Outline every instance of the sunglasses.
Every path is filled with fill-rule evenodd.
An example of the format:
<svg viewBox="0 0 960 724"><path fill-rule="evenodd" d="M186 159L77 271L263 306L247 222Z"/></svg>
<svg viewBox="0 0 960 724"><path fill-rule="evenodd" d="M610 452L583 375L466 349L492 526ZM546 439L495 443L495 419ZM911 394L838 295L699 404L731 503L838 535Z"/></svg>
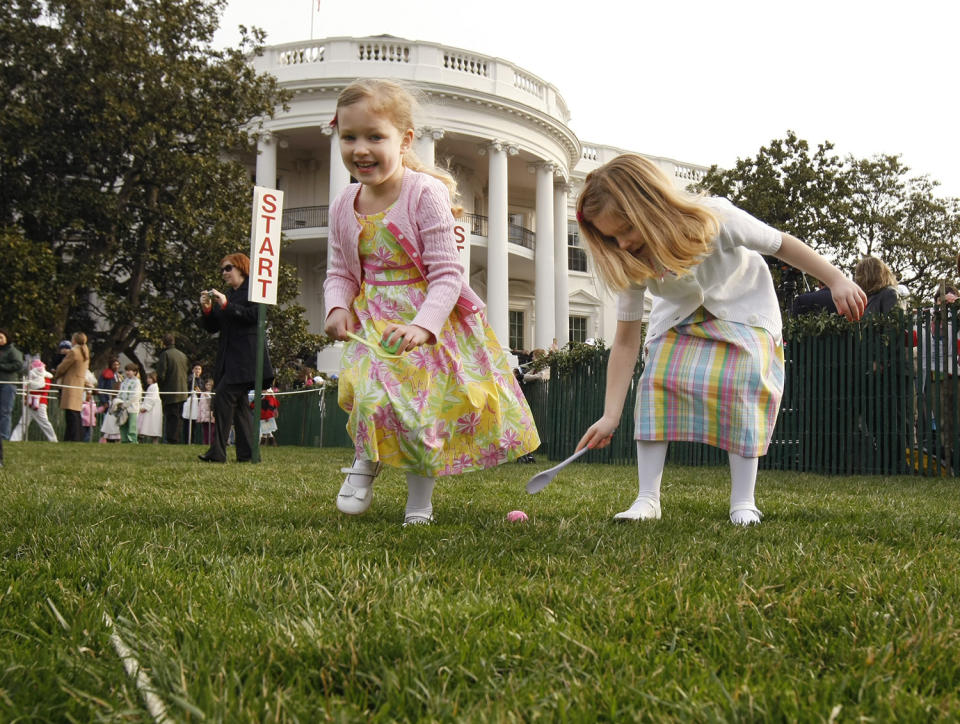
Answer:
<svg viewBox="0 0 960 724"><path fill-rule="evenodd" d="M226 264L219 270L223 273L224 272L229 272L233 270L234 266L231 264Z"/></svg>

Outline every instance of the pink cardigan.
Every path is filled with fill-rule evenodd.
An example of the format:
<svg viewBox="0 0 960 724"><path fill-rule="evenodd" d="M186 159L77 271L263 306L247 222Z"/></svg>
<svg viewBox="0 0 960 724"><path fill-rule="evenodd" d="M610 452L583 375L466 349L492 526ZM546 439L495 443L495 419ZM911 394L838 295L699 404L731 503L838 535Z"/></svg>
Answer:
<svg viewBox="0 0 960 724"><path fill-rule="evenodd" d="M465 315L483 310L485 305L467 283L454 240L449 194L445 185L430 175L405 169L399 197L385 214L384 221L428 282L426 298L412 323L429 331L437 338L442 327L457 305ZM362 184L351 185L336 197L330 207L329 260L327 277L324 283L324 296L328 315L336 308L351 309L353 301L360 291L362 273L358 250L360 226L355 215L355 201Z"/></svg>

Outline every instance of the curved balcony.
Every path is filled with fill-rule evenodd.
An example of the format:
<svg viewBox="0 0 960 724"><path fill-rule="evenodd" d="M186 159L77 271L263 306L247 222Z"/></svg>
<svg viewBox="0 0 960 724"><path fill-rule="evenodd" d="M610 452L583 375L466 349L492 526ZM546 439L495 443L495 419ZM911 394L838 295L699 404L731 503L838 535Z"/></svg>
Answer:
<svg viewBox="0 0 960 724"><path fill-rule="evenodd" d="M297 207L283 210L281 229L285 231L297 229L312 229L329 228L329 206L319 206ZM508 224L508 242L521 246L532 251L535 250L535 233L519 225ZM457 219L469 228L471 235L486 239L488 235L488 216L470 213L464 213Z"/></svg>
<svg viewBox="0 0 960 724"><path fill-rule="evenodd" d="M297 91L333 81L363 77L395 77L428 82L449 90L457 88L491 97L507 99L537 110L551 117L564 126L570 121L570 114L565 101L553 85L510 62L474 52L423 41L411 41L391 36L379 36L363 38L339 37L296 42L266 47L262 56L251 58L255 70L275 75L282 85Z"/></svg>

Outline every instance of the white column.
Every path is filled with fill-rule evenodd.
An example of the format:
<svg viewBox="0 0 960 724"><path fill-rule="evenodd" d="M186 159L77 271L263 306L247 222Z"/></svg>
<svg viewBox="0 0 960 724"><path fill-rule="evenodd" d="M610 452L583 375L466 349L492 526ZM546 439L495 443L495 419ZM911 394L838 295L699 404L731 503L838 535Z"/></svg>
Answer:
<svg viewBox="0 0 960 724"><path fill-rule="evenodd" d="M534 348L549 350L555 336L554 291L555 285L554 240L554 217L553 181L554 169L553 164L541 163L535 167L536 179L535 206L536 219L535 250L535 322Z"/></svg>
<svg viewBox="0 0 960 724"><path fill-rule="evenodd" d="M489 154L487 274L487 318L501 345L507 348L509 340L509 319L508 250L508 183L507 150L503 143L496 141L481 150Z"/></svg>
<svg viewBox="0 0 960 724"><path fill-rule="evenodd" d="M265 130L257 141L256 180L256 185L271 188L276 188L277 178L277 138L270 132Z"/></svg>
<svg viewBox="0 0 960 724"><path fill-rule="evenodd" d="M414 150L417 156L426 167L431 168L436 165L435 158L435 143L444 137L445 130L428 127L422 127L416 131L416 141Z"/></svg>
<svg viewBox="0 0 960 724"><path fill-rule="evenodd" d="M564 347L569 340L569 298L568 283L569 279L567 225L568 184L564 181L553 187L554 213L554 265L555 271L554 284L555 304L554 302L555 337L559 347Z"/></svg>
<svg viewBox="0 0 960 724"><path fill-rule="evenodd" d="M323 126L322 133L330 137L330 159L329 182L329 202L333 201L339 193L343 191L350 183L350 175L343 163L340 151L339 140L338 136L332 126Z"/></svg>

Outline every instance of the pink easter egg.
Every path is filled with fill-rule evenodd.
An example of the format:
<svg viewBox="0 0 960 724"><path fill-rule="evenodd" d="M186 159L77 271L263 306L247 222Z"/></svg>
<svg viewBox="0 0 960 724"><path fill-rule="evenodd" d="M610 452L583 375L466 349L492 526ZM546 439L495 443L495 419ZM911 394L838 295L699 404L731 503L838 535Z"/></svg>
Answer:
<svg viewBox="0 0 960 724"><path fill-rule="evenodd" d="M520 510L511 510L506 516L506 520L509 522L524 522L528 520L528 516L524 511Z"/></svg>

